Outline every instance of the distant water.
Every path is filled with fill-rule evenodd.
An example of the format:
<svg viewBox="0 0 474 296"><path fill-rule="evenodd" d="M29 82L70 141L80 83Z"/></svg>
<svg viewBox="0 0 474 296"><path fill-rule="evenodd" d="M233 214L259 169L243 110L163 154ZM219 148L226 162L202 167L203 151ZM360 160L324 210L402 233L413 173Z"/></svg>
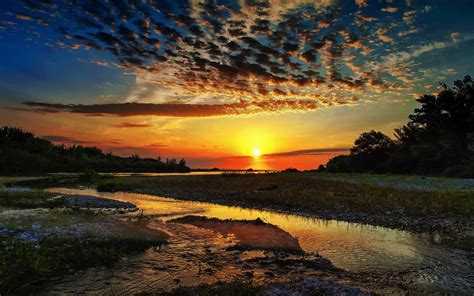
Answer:
<svg viewBox="0 0 474 296"><path fill-rule="evenodd" d="M144 173L130 173L126 172L118 173L113 173L112 175L117 177L138 176L182 176L205 175L210 175L233 174L263 174L267 173L278 172L273 170L254 170L250 171L244 170L222 170L218 171L193 171L188 173L182 172L175 172L177 173L170 172L156 173L152 172Z"/></svg>

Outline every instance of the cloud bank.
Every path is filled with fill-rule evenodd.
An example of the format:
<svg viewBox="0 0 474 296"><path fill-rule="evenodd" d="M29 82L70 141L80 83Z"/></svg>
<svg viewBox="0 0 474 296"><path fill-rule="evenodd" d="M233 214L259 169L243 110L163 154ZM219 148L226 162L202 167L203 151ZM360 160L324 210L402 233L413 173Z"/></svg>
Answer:
<svg viewBox="0 0 474 296"><path fill-rule="evenodd" d="M463 38L460 32L447 33L444 41L422 44L411 36L419 32L418 16L432 12L431 6L418 6L390 1L361 0L349 1L217 0L152 0L148 1L120 0L103 1L37 0L23 0L4 15L2 25L13 30L19 28L19 24L28 24L29 30L41 32L46 28L53 29L56 34L48 36L48 43L52 38L57 46L71 50L95 51L108 58L90 60L94 64L119 68L137 77L137 89L127 98L115 104L87 105L68 104L26 103L34 110L45 112L67 112L91 115L105 115L128 116L141 115L195 117L248 114L279 111L305 111L334 106L357 104L371 99L375 94L408 88L404 85L407 81L414 83L417 77L411 60L430 51L458 44Z"/></svg>

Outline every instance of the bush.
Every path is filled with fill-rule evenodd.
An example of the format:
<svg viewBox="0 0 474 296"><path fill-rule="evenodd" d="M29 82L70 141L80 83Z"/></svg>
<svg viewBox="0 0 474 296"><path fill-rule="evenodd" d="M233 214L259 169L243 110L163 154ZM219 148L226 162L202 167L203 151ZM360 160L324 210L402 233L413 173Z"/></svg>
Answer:
<svg viewBox="0 0 474 296"><path fill-rule="evenodd" d="M85 182L89 182L94 183L99 180L100 176L98 173L93 170L89 169L87 170L86 170L81 174L79 176L79 180Z"/></svg>

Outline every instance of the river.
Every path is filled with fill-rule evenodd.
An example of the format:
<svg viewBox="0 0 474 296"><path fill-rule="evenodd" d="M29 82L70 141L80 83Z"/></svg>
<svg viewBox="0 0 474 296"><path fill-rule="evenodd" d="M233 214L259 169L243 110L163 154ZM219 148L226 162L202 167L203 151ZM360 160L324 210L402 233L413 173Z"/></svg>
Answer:
<svg viewBox="0 0 474 296"><path fill-rule="evenodd" d="M474 287L474 278L473 274L474 260L472 253L464 249L446 245L441 238L435 235L422 235L391 229L333 220L326 220L269 211L247 209L199 202L185 201L143 194L118 192L114 193L98 192L94 189L49 188L48 191L57 193L90 195L131 202L143 210L144 215L152 217L150 225L172 234L170 244L159 251L150 251L143 255L129 259L110 270L104 269L90 269L68 277L51 286L49 291L115 292L120 291L137 292L147 290L153 291L172 288L176 284L191 285L219 280L227 280L241 273L242 266L234 253L229 255L225 248L218 248L231 243L232 238L217 236L207 231L190 226L178 225L166 221L187 215L195 215L223 219L240 219L251 220L259 218L286 231L298 240L303 250L309 253L317 253L330 260L335 266L354 273L386 275L404 273L404 284L413 287L421 288L427 291L448 291L460 294L472 294ZM201 274L201 266L196 264L211 265L214 272L210 275ZM213 254L206 258L206 253ZM213 264L207 264L210 259Z"/></svg>

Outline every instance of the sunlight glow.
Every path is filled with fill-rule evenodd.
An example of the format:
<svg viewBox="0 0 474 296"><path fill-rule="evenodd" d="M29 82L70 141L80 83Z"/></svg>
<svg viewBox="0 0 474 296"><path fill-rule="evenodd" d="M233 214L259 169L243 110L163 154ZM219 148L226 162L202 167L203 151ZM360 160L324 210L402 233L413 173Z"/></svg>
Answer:
<svg viewBox="0 0 474 296"><path fill-rule="evenodd" d="M260 149L256 148L254 148L253 151L253 153L252 151L254 157L257 158L261 155Z"/></svg>

